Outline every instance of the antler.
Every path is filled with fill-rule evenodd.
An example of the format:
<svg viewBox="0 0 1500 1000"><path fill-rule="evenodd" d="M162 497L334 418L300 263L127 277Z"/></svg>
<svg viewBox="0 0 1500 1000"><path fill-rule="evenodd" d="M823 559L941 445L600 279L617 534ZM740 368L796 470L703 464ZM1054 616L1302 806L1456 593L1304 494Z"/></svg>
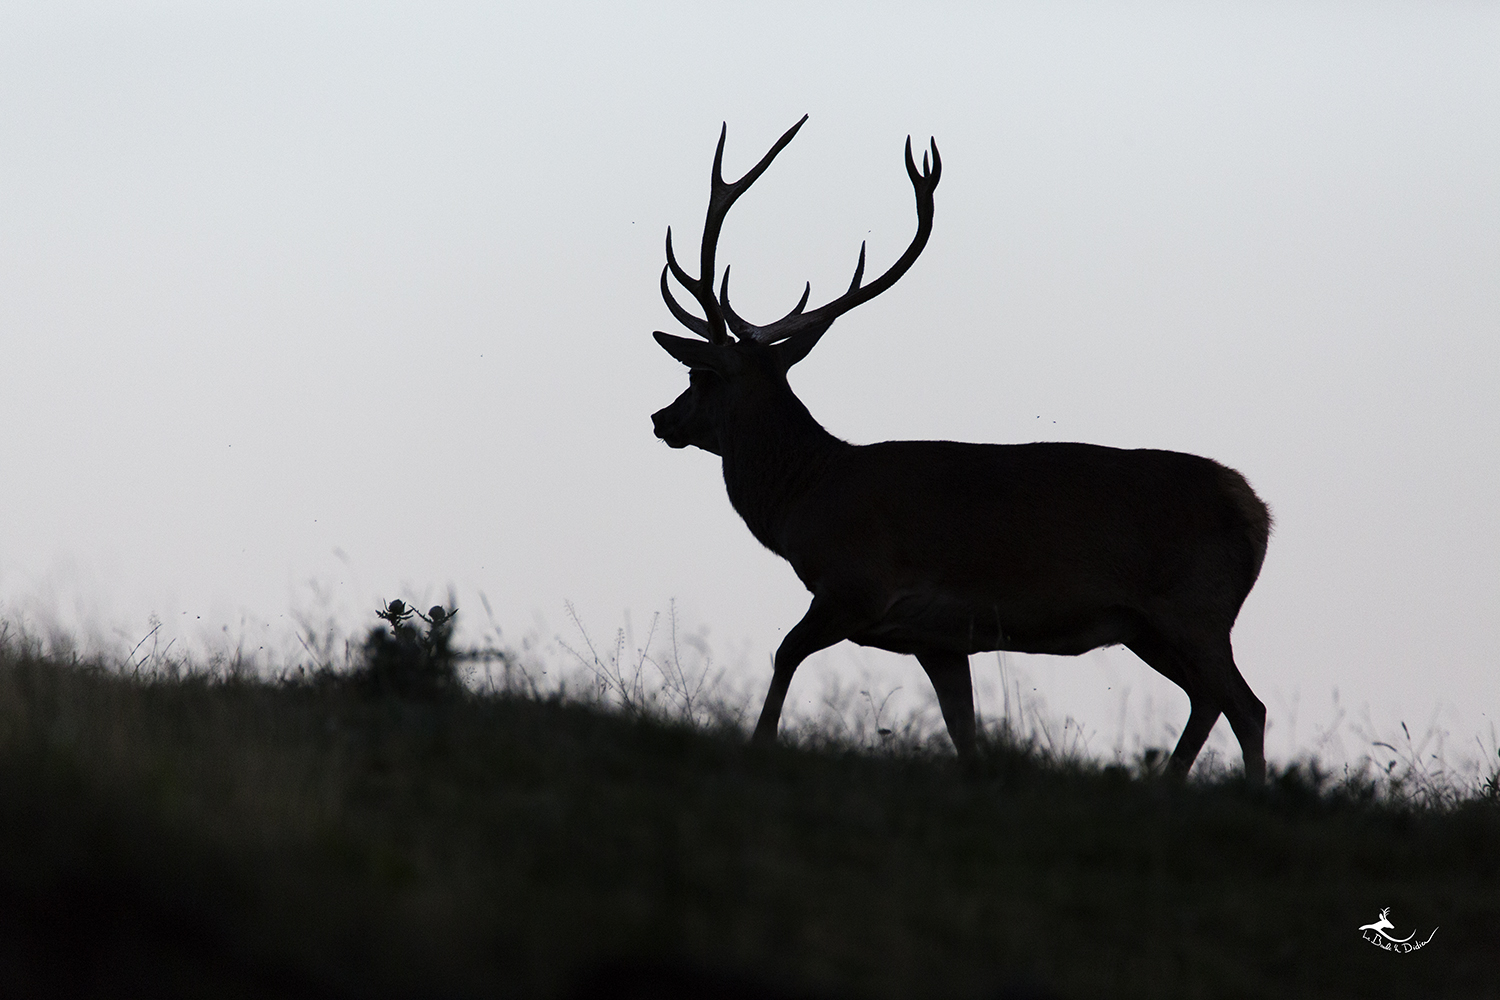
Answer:
<svg viewBox="0 0 1500 1000"><path fill-rule="evenodd" d="M733 311L729 301L729 267L725 269L717 299L713 293L716 247L727 212L740 195L750 187L808 120L806 114L782 136L756 166L736 182L726 183L722 176L722 162L728 123L723 126L714 158L711 194L701 242L699 277L691 277L676 261L669 226L666 238L666 263L660 281L662 296L673 316L691 331L717 345L728 344L730 330L737 339L769 344L795 339L785 348L788 366L803 357L839 316L888 289L907 272L925 247L932 230L934 211L934 192L941 175L941 159L934 140L930 140L930 156L924 152L921 170L917 169L908 136L905 148L905 164L916 195L918 222L916 234L906 251L886 272L867 285L862 285L867 247L863 242L851 285L844 295L810 312L804 312L811 292L809 282L796 306L784 318L762 327L750 324ZM669 272L696 300L704 312L704 319L691 314L674 299L667 280Z"/></svg>
<svg viewBox="0 0 1500 1000"><path fill-rule="evenodd" d="M720 292L720 305L729 326L740 340L751 339L761 343L774 343L798 336L794 360L804 355L839 316L888 289L910 268L925 247L932 230L934 211L934 191L941 176L941 161L934 138L931 142L931 165L929 170L928 154L924 152L921 173L917 170L908 136L905 148L905 164L915 191L918 219L917 232L904 254L882 275L867 285L861 285L865 264L866 247L862 241L859 258L849 290L843 295L811 312L803 312L810 295L810 281L797 305L782 319L764 326L750 324L737 315L730 306L728 292L729 270L726 266Z"/></svg>
<svg viewBox="0 0 1500 1000"><path fill-rule="evenodd" d="M666 264L661 275L661 291L668 308L681 324L718 346L729 342L725 313L713 296L716 245L728 210L767 168L778 153L788 144L809 117L805 115L782 136L758 164L736 182L726 183L722 176L722 161L727 132L727 122L723 124L714 160L710 199L702 237L700 256L700 276L692 279L678 263L673 252L670 226L666 238ZM704 320L692 315L672 298L667 279L668 271L693 295L705 313Z"/></svg>

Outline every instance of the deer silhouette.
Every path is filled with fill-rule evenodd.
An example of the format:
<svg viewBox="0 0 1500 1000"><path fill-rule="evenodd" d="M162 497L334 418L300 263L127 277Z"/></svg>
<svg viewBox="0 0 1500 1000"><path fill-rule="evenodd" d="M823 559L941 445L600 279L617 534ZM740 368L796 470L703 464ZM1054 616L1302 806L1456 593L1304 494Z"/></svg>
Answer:
<svg viewBox="0 0 1500 1000"><path fill-rule="evenodd" d="M1391 908L1387 907L1382 909L1376 922L1361 926L1359 930L1372 930L1394 943L1403 943L1410 940L1416 934L1415 930L1405 938L1396 939L1385 932L1389 929L1394 929L1394 924L1387 919Z"/></svg>
<svg viewBox="0 0 1500 1000"><path fill-rule="evenodd" d="M808 655L843 640L915 656L934 686L948 731L961 758L972 762L977 749L969 654L997 650L1073 655L1120 643L1189 694L1191 713L1168 765L1172 774L1186 774L1220 714L1227 715L1242 749L1246 776L1252 784L1264 780L1264 706L1241 677L1232 655L1230 631L1264 561L1271 513L1240 474L1207 458L1160 450L1124 450L1079 443L971 444L942 441L898 441L856 446L828 434L793 393L786 377L839 316L891 287L915 263L933 230L934 194L943 167L934 141L918 170L908 137L904 160L917 202L917 235L891 267L866 285L864 245L847 293L809 312L810 284L789 314L763 327L746 322L730 307L728 266L716 297L716 244L728 211L806 122L804 115L740 181L724 182L722 170L727 124L719 138L696 278L677 262L668 228L660 291L671 314L700 340L655 333L659 345L690 369L688 390L652 417L656 435L675 449L692 445L721 457L728 497L756 539L789 562L813 597L809 609L777 649L771 683L753 739L773 741L793 672ZM673 299L669 276L690 293L704 314L699 318Z"/></svg>

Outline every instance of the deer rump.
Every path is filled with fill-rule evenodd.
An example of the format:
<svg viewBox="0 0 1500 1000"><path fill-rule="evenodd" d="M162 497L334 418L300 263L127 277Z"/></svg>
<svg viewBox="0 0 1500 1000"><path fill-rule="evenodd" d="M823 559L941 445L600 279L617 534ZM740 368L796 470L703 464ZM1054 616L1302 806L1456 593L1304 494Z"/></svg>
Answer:
<svg viewBox="0 0 1500 1000"><path fill-rule="evenodd" d="M1240 474L1210 459L1169 451L1120 449L1076 443L990 444L911 441L849 446L787 510L778 537L762 540L790 563L809 590L842 604L857 604L869 622L848 636L855 643L900 653L1010 651L1074 656L1104 645L1133 643L1146 632L1208 631L1227 635L1260 570L1269 536L1270 515Z"/></svg>

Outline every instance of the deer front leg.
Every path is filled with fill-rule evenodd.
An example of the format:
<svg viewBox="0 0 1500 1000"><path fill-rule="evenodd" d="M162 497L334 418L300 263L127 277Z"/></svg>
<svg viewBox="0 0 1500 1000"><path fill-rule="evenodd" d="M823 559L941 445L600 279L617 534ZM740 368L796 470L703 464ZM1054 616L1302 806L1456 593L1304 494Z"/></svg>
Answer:
<svg viewBox="0 0 1500 1000"><path fill-rule="evenodd" d="M972 765L977 758L976 741L976 727L970 666L967 655L947 652L929 652L916 655L933 684L946 725L960 760L967 765Z"/></svg>
<svg viewBox="0 0 1500 1000"><path fill-rule="evenodd" d="M838 599L821 590L816 592L807 613L789 632L777 651L772 681L753 736L755 743L770 743L775 739L783 706L793 674L802 661L812 654L856 634L871 618L852 601Z"/></svg>

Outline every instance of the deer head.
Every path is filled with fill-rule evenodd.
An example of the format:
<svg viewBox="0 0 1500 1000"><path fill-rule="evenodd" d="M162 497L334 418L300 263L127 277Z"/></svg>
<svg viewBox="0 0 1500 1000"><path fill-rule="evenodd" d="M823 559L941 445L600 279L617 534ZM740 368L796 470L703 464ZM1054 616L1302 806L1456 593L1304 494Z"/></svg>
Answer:
<svg viewBox="0 0 1500 1000"><path fill-rule="evenodd" d="M808 119L804 114L748 173L731 184L722 178L722 163L728 124L722 127L713 163L710 200L701 242L698 277L690 276L675 258L670 227L666 237L666 262L660 278L661 294L673 316L702 341L656 332L654 336L664 349L691 370L689 388L672 404L652 416L655 434L673 448L692 446L723 455L722 428L736 397L780 396L789 368L807 355L837 317L889 289L910 268L924 248L932 230L934 207L933 194L941 175L941 160L934 140L919 172L907 137L904 162L915 191L918 219L917 232L903 255L876 280L863 284L867 248L862 244L852 282L845 294L809 312L810 282L795 307L781 319L763 326L748 323L733 310L729 296L729 268L725 266L717 298L714 293L716 245L730 207L759 177ZM669 275L691 294L704 315L700 318L679 304L670 290Z"/></svg>

